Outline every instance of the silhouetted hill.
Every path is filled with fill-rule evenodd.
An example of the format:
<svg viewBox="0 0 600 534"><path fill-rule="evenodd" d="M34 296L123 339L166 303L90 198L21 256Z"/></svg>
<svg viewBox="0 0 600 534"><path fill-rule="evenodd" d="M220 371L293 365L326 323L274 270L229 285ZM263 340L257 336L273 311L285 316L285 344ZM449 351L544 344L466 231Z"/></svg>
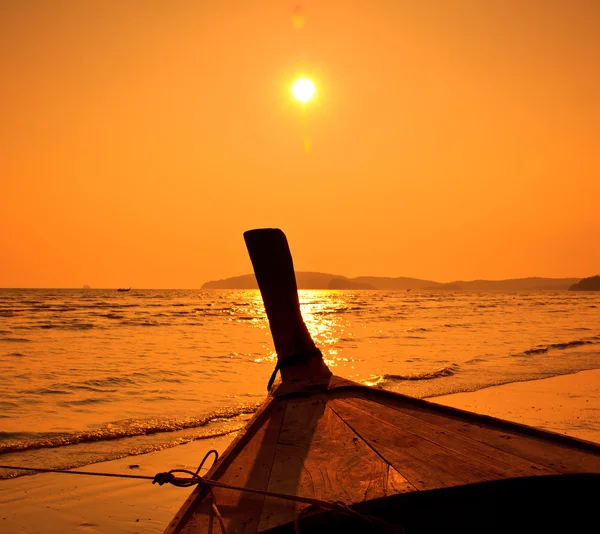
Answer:
<svg viewBox="0 0 600 534"><path fill-rule="evenodd" d="M351 279L354 281L370 285L375 289L386 290L403 290L412 289L410 290L424 289L431 285L431 287L441 285L436 282L414 278L402 277L393 278L391 277L377 277L362 276Z"/></svg>
<svg viewBox="0 0 600 534"><path fill-rule="evenodd" d="M337 278L332 278L328 285L328 289L335 290L373 290L377 288L369 284L362 282L356 281L356 279L350 279L339 277L335 277Z"/></svg>
<svg viewBox="0 0 600 534"><path fill-rule="evenodd" d="M313 272L296 272L297 285L299 289L343 289L410 290L487 291L495 290L514 291L537 290L568 290L581 279L577 278L541 278L537 277L502 280L489 280L457 281L449 283L440 283L434 281L403 277L375 277L363 276L352 278L332 274ZM257 283L254 274L245 275L214 281L210 281L203 284L202 289L257 289Z"/></svg>
<svg viewBox="0 0 600 534"><path fill-rule="evenodd" d="M581 279L580 281L572 285L569 289L571 291L600 291L600 275L589 277Z"/></svg>
<svg viewBox="0 0 600 534"><path fill-rule="evenodd" d="M525 290L567 290L571 285L579 280L578 278L550 278L531 277L527 278L512 279L492 281L486 280L462 281L453 282L453 285L460 286L461 289L471 291L503 290L507 291L516 290L514 291Z"/></svg>
<svg viewBox="0 0 600 534"><path fill-rule="evenodd" d="M296 272L296 278L298 289L329 289L329 283L334 279L348 280L346 277L324 273L312 272ZM209 281L202 285L202 289L257 289L258 287L254 273L215 281Z"/></svg>

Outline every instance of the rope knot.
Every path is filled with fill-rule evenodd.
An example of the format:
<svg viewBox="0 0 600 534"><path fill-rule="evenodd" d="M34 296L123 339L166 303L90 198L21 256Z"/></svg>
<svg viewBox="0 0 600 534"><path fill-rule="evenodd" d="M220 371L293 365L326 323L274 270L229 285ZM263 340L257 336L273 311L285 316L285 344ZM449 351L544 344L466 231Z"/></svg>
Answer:
<svg viewBox="0 0 600 534"><path fill-rule="evenodd" d="M175 478L172 472L162 472L156 474L152 482L152 484L156 484L157 483L161 486L167 483L173 483L173 482Z"/></svg>

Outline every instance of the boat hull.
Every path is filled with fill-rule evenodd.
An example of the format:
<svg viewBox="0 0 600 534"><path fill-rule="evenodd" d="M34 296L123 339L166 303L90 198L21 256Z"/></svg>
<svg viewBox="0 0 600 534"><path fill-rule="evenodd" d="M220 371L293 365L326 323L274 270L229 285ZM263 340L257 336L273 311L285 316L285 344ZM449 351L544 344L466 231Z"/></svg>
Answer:
<svg viewBox="0 0 600 534"><path fill-rule="evenodd" d="M517 511L534 515L543 502L562 502L561 514L574 514L576 519L585 515L587 494L600 481L600 445L512 423L361 385L333 376L327 385L292 388L282 383L206 477L238 486L341 503L367 515L375 515L410 532L436 532L481 531L485 517L496 517L485 528L492 530L516 520ZM165 532L172 533L221 532L212 504L214 500L224 520L227 533L292 532L294 519L300 514L308 532L330 531L336 525L345 532L364 531L366 527L354 518L289 500L218 488L197 487Z"/></svg>

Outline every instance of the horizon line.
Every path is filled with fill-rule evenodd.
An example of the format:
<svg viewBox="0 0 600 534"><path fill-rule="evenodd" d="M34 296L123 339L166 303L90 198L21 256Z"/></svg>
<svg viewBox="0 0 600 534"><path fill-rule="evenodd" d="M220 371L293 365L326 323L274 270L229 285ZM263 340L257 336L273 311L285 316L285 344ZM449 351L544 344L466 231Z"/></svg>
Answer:
<svg viewBox="0 0 600 534"><path fill-rule="evenodd" d="M351 280L358 278L408 279L411 279L445 285L462 282L464 283L475 282L502 282L518 280L538 279L555 280L579 280L599 275L593 275L582 277L558 277L536 276L528 276L513 278L492 279L478 278L469 280L465 279L458 279L447 282L441 282L434 280L430 280L408 276L385 276L363 275L353 277L321 272L323 271L294 271L298 273L323 274L334 277L341 277ZM197 287L137 287L131 286L131 290L225 290L229 289L234 290L241 290L234 288L202 288L202 286L208 283L221 281L248 276L255 276L253 272L241 275L237 275L224 278L208 280L202 283ZM9 289L58 289L81 290L87 289L100 290L118 290L121 286L90 286L80 285L76 286L1 286L0 290ZM258 290L257 288L243 290ZM314 289L317 290L328 290L326 289Z"/></svg>

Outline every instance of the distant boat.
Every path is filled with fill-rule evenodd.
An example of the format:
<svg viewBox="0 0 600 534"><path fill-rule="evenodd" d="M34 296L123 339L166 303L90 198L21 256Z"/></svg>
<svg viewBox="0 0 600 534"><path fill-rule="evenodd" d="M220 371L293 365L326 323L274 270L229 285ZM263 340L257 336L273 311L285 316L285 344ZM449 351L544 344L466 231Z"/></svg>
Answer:
<svg viewBox="0 0 600 534"><path fill-rule="evenodd" d="M118 288L117 291L120 292L125 292L130 291L131 287L127 288Z"/></svg>

